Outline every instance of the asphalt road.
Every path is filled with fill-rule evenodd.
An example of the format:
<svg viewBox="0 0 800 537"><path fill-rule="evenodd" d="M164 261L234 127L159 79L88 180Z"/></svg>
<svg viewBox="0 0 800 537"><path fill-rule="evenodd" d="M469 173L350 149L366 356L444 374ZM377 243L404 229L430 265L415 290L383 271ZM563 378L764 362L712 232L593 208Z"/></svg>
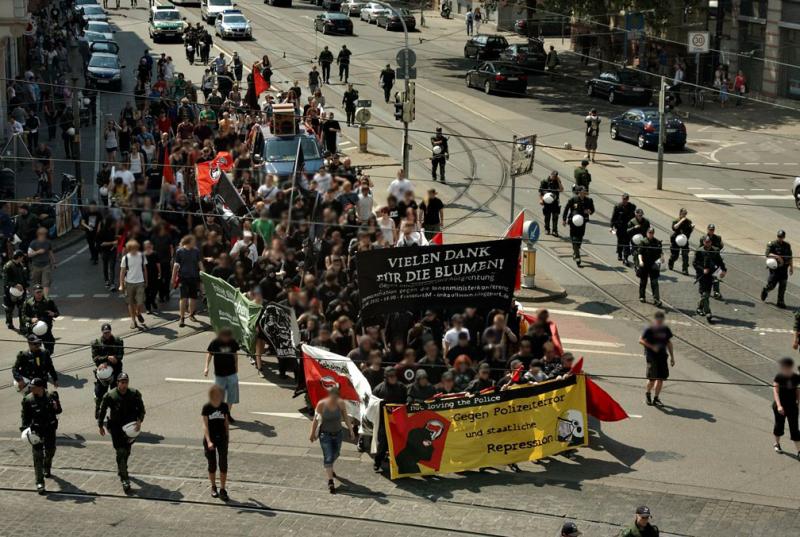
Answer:
<svg viewBox="0 0 800 537"><path fill-rule="evenodd" d="M760 302L757 295L765 275L761 258L726 249L730 274L722 289L725 300L712 303L719 320L711 327L691 317L697 297L691 278L673 272L662 276L662 294L675 333L678 364L664 393L664 410L645 406L641 377L645 369L637 336L656 308L639 302L631 271L616 262L606 221L619 191L599 177L592 187L598 213L588 226L583 269L574 268L569 243L545 236L539 243L539 267L568 288L569 297L550 307L568 350L586 358L586 367L631 414L629 421L592 425L591 447L570 456L524 465L520 476L501 469L437 479L392 482L371 473L368 459L346 444L339 472L349 480L335 500L326 493L318 446L308 443L308 421L290 387L272 372L263 380L242 362L242 403L234 409L238 422L232 433L231 489L236 505L227 511L211 503L205 487L199 412L209 383L202 375L204 349L212 336L205 321L178 329L174 299L162 314L149 319L150 332L129 331L122 299L107 295L98 266L91 265L82 243L60 252L53 293L64 317L56 323L57 368L62 374L61 393L65 410L59 431L63 441L54 465L59 480L49 487L69 493L50 496L52 502L17 492L34 486L29 457L17 439L19 395L11 388L8 370L22 344L18 334L6 331L0 338L0 368L7 375L0 384L0 405L9 410L0 417L0 495L15 515L0 525L0 534L15 535L20 520L28 520L45 505L56 518L69 517L76 533L87 524L98 533L113 526L142 535L178 535L200 530L224 534L255 534L272 525L290 534L437 535L468 530L479 534L552 535L564 517L577 519L587 535L610 535L629 520L635 504L650 503L662 528L676 535L784 535L796 529L800 498L792 476L800 461L771 453L770 381L776 359L790 351L790 313ZM462 24L428 17L429 27L410 36L418 57L417 120L414 124L411 176L420 188L429 184L428 137L437 124L452 134L447 185L436 185L446 203L447 242L501 235L510 213L510 181L506 168L509 145L496 141L535 131L547 142L581 144L581 118L592 104L606 117L619 107L587 100L581 85L532 79L529 98L485 95L463 87ZM354 52L351 76L363 97L372 99L375 128L370 133L371 150L399 159L401 135L377 83L379 69L394 58L403 36L355 20L356 38L314 35L311 20L318 9L300 1L290 10L248 1L238 5L254 23L255 39L249 42L215 42L225 52L239 51L247 65L267 52L276 66L275 82L303 80L317 51L326 43L335 51L345 42ZM129 349L125 362L133 386L142 390L148 410L142 441L135 448L131 466L138 502L122 497L114 477L112 446L98 435L92 415L92 369L87 345L108 320ZM130 70L145 48L170 54L187 77L198 83L203 68L187 65L179 44L153 45L147 36L146 9L122 10L112 15L125 64ZM777 147L749 133L689 124L690 139L707 137L715 159L755 162ZM539 152L534 175L518 180L517 203L539 217L534 188L544 170L555 169L570 178L573 164ZM753 225L771 226L767 218L797 220L785 200L766 200L776 207L730 208L760 220ZM636 176L639 157L654 157L632 146L601 139L601 150L612 146L625 175ZM747 173L703 170L702 181L711 188L750 188ZM696 167L676 163L667 167L676 184L697 185ZM103 111L117 116L125 99L107 94L102 99ZM794 140L781 140L784 151L765 162L791 162ZM386 187L395 167L372 169L379 190ZM323 90L340 118L339 96L344 88L338 84ZM663 238L671 215L647 209ZM700 227L709 201L700 198L689 210ZM709 158L697 150L668 157L688 163ZM57 523L37 517L35 528L52 532ZM786 302L800 306L800 290L792 284ZM352 153L355 129L346 129L345 151ZM199 21L199 8L181 8L190 22ZM114 517L97 516L97 506L115 513ZM723 221L716 221L720 234L727 236Z"/></svg>

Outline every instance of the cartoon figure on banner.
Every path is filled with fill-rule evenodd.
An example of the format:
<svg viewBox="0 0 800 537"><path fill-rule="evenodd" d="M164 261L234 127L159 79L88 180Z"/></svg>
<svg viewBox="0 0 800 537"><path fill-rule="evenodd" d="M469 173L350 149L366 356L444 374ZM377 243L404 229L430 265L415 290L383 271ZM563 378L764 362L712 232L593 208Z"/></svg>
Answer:
<svg viewBox="0 0 800 537"><path fill-rule="evenodd" d="M329 391L334 388L339 388L340 386L338 382L334 378L330 376L325 376L320 379L320 383L325 390Z"/></svg>
<svg viewBox="0 0 800 537"><path fill-rule="evenodd" d="M570 446L575 445L582 445L584 441L585 428L583 414L578 410L571 409L564 412L559 416L557 423L557 439L561 442L567 442Z"/></svg>
<svg viewBox="0 0 800 537"><path fill-rule="evenodd" d="M436 419L429 419L423 427L416 428L409 431L404 449L397 454L396 459L399 474L414 474L422 471L419 465L420 461L429 461L433 458L435 451L435 442L446 430L446 425L442 420Z"/></svg>
<svg viewBox="0 0 800 537"><path fill-rule="evenodd" d="M292 335L291 317L279 306L268 304L264 309L264 311L259 320L260 329L268 338L276 353L279 358L295 358L295 346Z"/></svg>

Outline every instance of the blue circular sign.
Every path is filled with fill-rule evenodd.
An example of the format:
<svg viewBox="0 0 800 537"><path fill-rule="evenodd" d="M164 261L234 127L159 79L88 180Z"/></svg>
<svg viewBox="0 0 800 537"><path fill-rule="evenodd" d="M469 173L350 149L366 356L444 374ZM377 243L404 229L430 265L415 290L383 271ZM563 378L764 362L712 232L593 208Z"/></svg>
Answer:
<svg viewBox="0 0 800 537"><path fill-rule="evenodd" d="M529 242L534 243L537 241L540 235L540 227L538 222L532 221L528 227L527 234L527 238Z"/></svg>

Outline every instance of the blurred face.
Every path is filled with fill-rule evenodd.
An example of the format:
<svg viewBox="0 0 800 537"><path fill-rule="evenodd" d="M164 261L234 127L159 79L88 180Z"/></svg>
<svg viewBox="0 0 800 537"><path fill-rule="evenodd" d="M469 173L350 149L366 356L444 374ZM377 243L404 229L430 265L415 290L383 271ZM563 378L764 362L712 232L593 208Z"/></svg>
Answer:
<svg viewBox="0 0 800 537"><path fill-rule="evenodd" d="M209 400L212 405L216 407L222 403L223 395L223 391L219 389L215 389L210 392Z"/></svg>
<svg viewBox="0 0 800 537"><path fill-rule="evenodd" d="M117 381L117 386L119 390L121 393L125 393L128 389L129 383L128 379L121 379Z"/></svg>

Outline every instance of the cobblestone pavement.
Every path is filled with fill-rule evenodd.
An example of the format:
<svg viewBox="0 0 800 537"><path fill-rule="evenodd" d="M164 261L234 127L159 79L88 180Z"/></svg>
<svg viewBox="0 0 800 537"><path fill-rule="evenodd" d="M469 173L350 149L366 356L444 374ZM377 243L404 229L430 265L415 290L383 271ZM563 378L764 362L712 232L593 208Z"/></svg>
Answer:
<svg viewBox="0 0 800 537"><path fill-rule="evenodd" d="M36 531L53 535L99 535L114 527L116 535L163 535L202 530L218 535L255 535L276 528L289 535L451 535L554 535L564 518L576 518L586 535L614 535L631 517L629 510L644 502L656 513L658 524L672 535L712 536L784 536L800 527L800 510L658 492L635 491L619 487L563 481L530 473L514 474L494 469L438 478L392 481L374 475L365 461L341 460L336 468L343 482L337 496L327 492L318 459L235 452L231 454L231 503L226 506L210 497L201 450L192 448L136 444L131 460L134 490L130 497L124 496L115 473L112 448L102 443L60 445L54 464L55 479L47 483L52 494L41 499L32 491L33 479L29 452L17 441L0 441L0 499L5 515L0 523L0 535L14 535ZM541 463L558 467L563 463L554 459ZM46 517L40 517L42 502L47 502Z"/></svg>

